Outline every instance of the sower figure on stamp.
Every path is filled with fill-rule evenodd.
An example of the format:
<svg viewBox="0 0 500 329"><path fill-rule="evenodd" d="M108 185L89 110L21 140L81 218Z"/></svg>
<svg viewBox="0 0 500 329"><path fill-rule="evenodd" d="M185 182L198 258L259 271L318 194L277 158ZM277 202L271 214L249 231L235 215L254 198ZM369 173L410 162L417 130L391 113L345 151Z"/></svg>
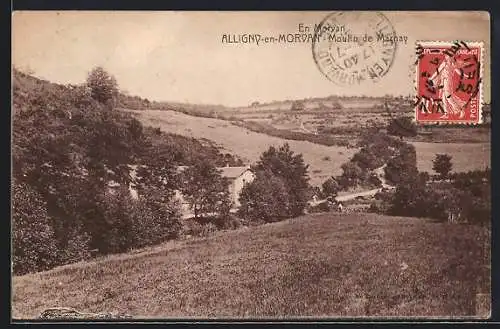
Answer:
<svg viewBox="0 0 500 329"><path fill-rule="evenodd" d="M448 118L449 113L453 115L459 114L459 118L462 119L465 115L464 107L466 103L466 101L457 96L454 89L454 77L455 73L459 76L461 73L460 69L464 65L464 61L458 59L455 61L451 56L445 56L443 61L439 66L436 71L429 79L437 90L438 98L442 100L443 106L445 113L441 118Z"/></svg>

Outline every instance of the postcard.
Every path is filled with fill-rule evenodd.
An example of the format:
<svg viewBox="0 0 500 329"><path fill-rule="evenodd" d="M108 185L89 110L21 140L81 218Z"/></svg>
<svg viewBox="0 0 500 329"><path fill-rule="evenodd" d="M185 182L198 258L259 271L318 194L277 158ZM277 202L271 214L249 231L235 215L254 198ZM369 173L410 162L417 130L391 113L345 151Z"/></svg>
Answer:
<svg viewBox="0 0 500 329"><path fill-rule="evenodd" d="M491 312L491 106L491 50L490 17L487 12L455 11L14 11L12 18L12 254L12 317L13 321L98 320L144 321L264 320L487 319Z"/></svg>

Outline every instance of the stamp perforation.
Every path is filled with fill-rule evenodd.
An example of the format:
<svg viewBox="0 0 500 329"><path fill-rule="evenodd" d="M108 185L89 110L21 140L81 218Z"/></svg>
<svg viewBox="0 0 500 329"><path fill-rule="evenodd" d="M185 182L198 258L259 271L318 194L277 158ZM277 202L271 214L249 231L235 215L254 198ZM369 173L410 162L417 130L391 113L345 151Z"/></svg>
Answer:
<svg viewBox="0 0 500 329"><path fill-rule="evenodd" d="M475 126L483 124L483 104L484 90L483 92L484 82L482 80L484 76L484 42L475 40L453 40L449 41L439 40L415 40L415 47L420 46L424 48L426 47L448 47L457 42L464 42L466 45L479 48L479 77L481 80L478 85L478 117L477 121L455 119L451 120L419 121L417 117L418 115L417 105L413 108L414 114L413 121L421 125L430 126L466 126ZM414 95L417 100L419 85L419 61L418 58L414 65L414 80L413 82L415 95Z"/></svg>

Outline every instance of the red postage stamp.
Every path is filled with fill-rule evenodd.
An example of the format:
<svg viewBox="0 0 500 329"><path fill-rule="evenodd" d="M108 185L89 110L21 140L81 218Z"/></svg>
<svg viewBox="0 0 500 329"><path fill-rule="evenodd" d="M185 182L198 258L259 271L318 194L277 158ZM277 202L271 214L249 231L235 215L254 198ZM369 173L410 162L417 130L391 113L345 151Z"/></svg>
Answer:
<svg viewBox="0 0 500 329"><path fill-rule="evenodd" d="M436 42L426 41L417 43L415 119L417 123L426 124L482 124L482 72L481 65L483 53L483 44L479 42L456 41L452 42Z"/></svg>

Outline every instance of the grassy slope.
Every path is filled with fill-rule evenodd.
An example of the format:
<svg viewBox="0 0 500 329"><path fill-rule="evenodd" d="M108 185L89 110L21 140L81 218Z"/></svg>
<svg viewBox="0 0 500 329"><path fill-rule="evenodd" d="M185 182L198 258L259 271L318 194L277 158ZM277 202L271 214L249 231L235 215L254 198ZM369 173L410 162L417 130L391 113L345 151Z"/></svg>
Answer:
<svg viewBox="0 0 500 329"><path fill-rule="evenodd" d="M234 126L230 122L216 119L190 116L182 113L171 111L164 111L147 110L143 111L133 111L144 124L159 127L164 131L197 138L205 138L215 142L224 148L250 162L255 162L263 151L271 145L279 145L283 143L283 139L253 132L241 127ZM417 163L420 170L432 173L432 161L437 153L447 153L453 156L454 171L467 171L477 169L483 169L490 164L490 143L436 143L414 142L417 152ZM319 185L330 176L341 174L341 165L349 160L357 150L336 146L326 146L304 141L288 141L294 151L303 154L305 160L310 166L311 185ZM323 160L327 155L331 160Z"/></svg>
<svg viewBox="0 0 500 329"><path fill-rule="evenodd" d="M489 239L484 230L478 227L429 222L425 220L382 216L372 214L358 215L319 214L242 230L218 233L212 237L172 242L141 253L109 256L99 261L70 265L45 272L13 278L13 318L34 318L45 308L59 306L74 307L81 311L96 312L102 311L125 312L137 318L166 317L215 317L348 316L474 316L476 292L489 292L489 270L483 265L488 264ZM403 262L409 266L402 270Z"/></svg>
<svg viewBox="0 0 500 329"><path fill-rule="evenodd" d="M159 127L164 131L192 137L199 139L204 138L211 140L226 149L231 153L239 156L248 162L252 163L258 160L259 156L271 145L279 146L285 142L283 139L255 132L233 125L227 121L216 119L190 116L185 114L173 111L161 111L147 110L134 112L143 124ZM341 173L340 166L354 154L356 150L336 146L330 147L305 141L288 141L293 151L303 154L305 160L310 166L311 184L320 184L334 173ZM330 156L330 161L323 160L325 156Z"/></svg>

